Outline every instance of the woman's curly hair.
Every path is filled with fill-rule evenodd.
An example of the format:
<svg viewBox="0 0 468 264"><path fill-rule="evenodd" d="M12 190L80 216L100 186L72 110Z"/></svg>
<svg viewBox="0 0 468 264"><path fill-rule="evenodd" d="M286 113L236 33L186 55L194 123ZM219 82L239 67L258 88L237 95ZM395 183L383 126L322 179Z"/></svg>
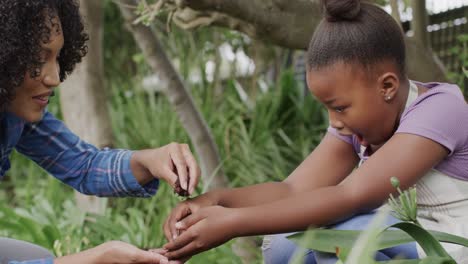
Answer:
<svg viewBox="0 0 468 264"><path fill-rule="evenodd" d="M21 85L27 72L34 78L40 75L40 69L42 65L41 56L41 45L49 41L52 30L57 29L53 24L53 18L58 17L61 22L61 26L64 38L64 46L61 51L58 61L60 66L60 80L63 81L73 70L76 64L80 62L87 52L86 42L88 37L84 30L82 19L79 12L79 6L76 0L0 0L0 113L6 110L9 103L13 100L16 88Z"/></svg>

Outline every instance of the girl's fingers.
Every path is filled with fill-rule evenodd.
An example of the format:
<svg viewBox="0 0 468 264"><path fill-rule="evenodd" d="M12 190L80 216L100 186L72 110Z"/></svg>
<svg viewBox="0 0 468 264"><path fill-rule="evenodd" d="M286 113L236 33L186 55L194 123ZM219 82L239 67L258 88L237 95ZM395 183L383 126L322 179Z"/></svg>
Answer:
<svg viewBox="0 0 468 264"><path fill-rule="evenodd" d="M205 218L201 213L196 213L188 215L186 217L176 222L174 226L179 230L186 230L190 228L193 225L197 223Z"/></svg>
<svg viewBox="0 0 468 264"><path fill-rule="evenodd" d="M164 224L164 230L166 238L168 241L172 241L178 236L179 232L179 231L175 226L178 221L184 218L192 213L190 208L190 204L187 203L187 202L183 202L181 203L175 207L169 215Z"/></svg>
<svg viewBox="0 0 468 264"><path fill-rule="evenodd" d="M181 234L181 235L171 242L170 242L163 246L163 248L169 251L174 251L182 248L191 243L194 239L190 231L187 231ZM171 258L179 259L179 257L173 257Z"/></svg>
<svg viewBox="0 0 468 264"><path fill-rule="evenodd" d="M166 255L168 259L180 259L187 258L196 254L202 251L203 249L198 247L196 242L192 242L179 249L172 251L168 252Z"/></svg>
<svg viewBox="0 0 468 264"><path fill-rule="evenodd" d="M172 241L172 234L171 229L169 223L170 215L165 221L163 227L164 234L167 240L168 241Z"/></svg>

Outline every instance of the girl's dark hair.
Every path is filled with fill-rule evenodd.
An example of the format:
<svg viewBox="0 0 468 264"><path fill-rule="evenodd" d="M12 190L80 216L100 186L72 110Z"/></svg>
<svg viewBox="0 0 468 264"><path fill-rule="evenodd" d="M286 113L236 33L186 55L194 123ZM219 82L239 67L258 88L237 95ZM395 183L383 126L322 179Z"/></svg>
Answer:
<svg viewBox="0 0 468 264"><path fill-rule="evenodd" d="M64 45L59 56L60 74L60 80L63 81L73 70L75 66L87 52L86 42L89 36L84 32L84 28L79 11L79 4L74 0L0 0L0 113L6 110L8 105L14 97L15 89L23 83L25 74L29 72L33 78L40 75L41 61L41 45L48 42L53 31L58 29L57 24L53 24L53 18L58 17L61 22L61 26L64 38Z"/></svg>
<svg viewBox="0 0 468 264"><path fill-rule="evenodd" d="M401 77L406 76L404 35L401 29L395 20L381 8L373 4L362 2L358 0L322 0L325 13L324 17L318 26L310 42L308 50L307 59L309 69L319 69L337 62L341 62L361 65L369 70L377 63L388 60L393 61L397 67Z"/></svg>

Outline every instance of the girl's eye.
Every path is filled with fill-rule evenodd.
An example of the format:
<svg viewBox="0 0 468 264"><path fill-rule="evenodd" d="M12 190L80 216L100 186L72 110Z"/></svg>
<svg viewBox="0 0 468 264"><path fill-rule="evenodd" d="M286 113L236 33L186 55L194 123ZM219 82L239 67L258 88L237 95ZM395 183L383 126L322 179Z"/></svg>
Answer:
<svg viewBox="0 0 468 264"><path fill-rule="evenodd" d="M338 113L343 113L346 108L347 107L334 107L333 110Z"/></svg>

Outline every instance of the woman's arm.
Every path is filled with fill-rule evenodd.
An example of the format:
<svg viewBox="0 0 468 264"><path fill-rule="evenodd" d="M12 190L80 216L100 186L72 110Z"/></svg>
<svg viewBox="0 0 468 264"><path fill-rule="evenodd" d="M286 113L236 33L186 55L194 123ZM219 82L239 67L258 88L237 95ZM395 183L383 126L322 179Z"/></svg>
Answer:
<svg viewBox="0 0 468 264"><path fill-rule="evenodd" d="M139 264L137 263L145 264L150 263L154 264L165 263L169 263L167 258L161 254L165 253L165 250L160 250L158 254L156 251L149 251L138 249L138 248L126 243L118 241L111 241L90 249L71 255L61 257L54 259L54 264L80 264L84 263L91 264ZM178 262L170 262L176 264L181 264Z"/></svg>
<svg viewBox="0 0 468 264"><path fill-rule="evenodd" d="M64 123L56 118L50 113L46 112L42 120L34 124L27 124L16 147L19 152L31 159L55 177L70 186L82 193L103 196L143 196L148 197L156 193L159 182L154 180L142 187L133 175L130 164L130 160L133 153L127 150L98 149L94 146L83 141L66 127Z"/></svg>
<svg viewBox="0 0 468 264"><path fill-rule="evenodd" d="M128 150L110 149L98 149L94 146L83 141L73 133L59 120L47 112L42 120L35 124L27 124L16 147L19 152L30 158L58 179L82 193L103 196L126 196L149 197L155 193L159 184L158 178L168 181L174 187L179 178L182 189L192 193L199 179L200 171L196 162L187 145L174 143L157 149L151 149L132 152Z"/></svg>

